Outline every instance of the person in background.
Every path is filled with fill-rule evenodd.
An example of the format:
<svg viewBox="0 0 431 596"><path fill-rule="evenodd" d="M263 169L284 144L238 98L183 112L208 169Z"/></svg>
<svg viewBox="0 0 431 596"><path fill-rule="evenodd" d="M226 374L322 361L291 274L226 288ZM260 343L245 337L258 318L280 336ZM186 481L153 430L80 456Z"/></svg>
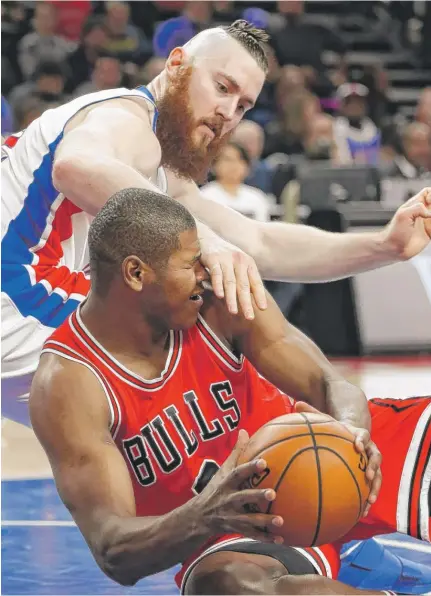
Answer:
<svg viewBox="0 0 431 596"><path fill-rule="evenodd" d="M17 130L25 130L31 123L42 115L46 110L57 106L56 102L48 103L43 101L38 97L34 95L30 95L17 105L15 112L15 120L17 124Z"/></svg>
<svg viewBox="0 0 431 596"><path fill-rule="evenodd" d="M93 71L95 63L101 52L105 49L108 42L108 32L103 18L95 16L90 16L85 22L82 29L80 39L80 43L74 52L68 57L68 63L70 74L67 83L66 89L68 93L72 93L79 85L89 80Z"/></svg>
<svg viewBox="0 0 431 596"><path fill-rule="evenodd" d="M402 133L402 155L397 155L393 160L392 164L387 170L386 174L391 177L401 177L406 179L429 178L431 174L431 128L425 124L418 122L412 122L406 126Z"/></svg>
<svg viewBox="0 0 431 596"><path fill-rule="evenodd" d="M204 186L201 190L203 197L211 199L223 205L230 207L242 214L258 221L270 221L270 202L266 195L259 190L243 183L250 171L251 160L245 149L237 143L230 141L223 147L214 163L213 169L215 174L216 180Z"/></svg>
<svg viewBox="0 0 431 596"><path fill-rule="evenodd" d="M296 65L304 68L304 73L311 84L312 91L322 97L326 96L333 90L333 85L325 73L325 67L322 61L322 56L327 49L335 52L341 59L346 50L344 43L334 32L323 26L307 22L307 17L304 13L304 2L300 0L285 0L277 2L278 11L282 16L283 25L281 29L272 32L270 42L275 51L280 66L291 65Z"/></svg>
<svg viewBox="0 0 431 596"><path fill-rule="evenodd" d="M18 46L18 61L23 75L25 79L29 79L35 72L40 62L48 60L57 62L60 64L67 60L68 55L72 49L70 42L55 34L57 22L57 14L55 6L47 2L36 2L33 23L34 31L24 36Z"/></svg>
<svg viewBox="0 0 431 596"><path fill-rule="evenodd" d="M424 124L431 126L431 87L426 87L422 92L419 99L416 110L415 116L415 120Z"/></svg>
<svg viewBox="0 0 431 596"><path fill-rule="evenodd" d="M375 165L378 163L381 137L380 132L371 119L367 116L368 106L367 102L368 90L364 85L355 83L345 83L338 88L337 95L341 103L339 113L335 121L335 140L337 144L341 164L371 164Z"/></svg>
<svg viewBox="0 0 431 596"><path fill-rule="evenodd" d="M130 8L128 2L115 1L105 3L106 13L105 23L108 31L109 37L107 44L107 49L111 54L116 56L121 62L130 62L138 64L143 64L152 54L152 44L137 27L130 22Z"/></svg>
<svg viewBox="0 0 431 596"><path fill-rule="evenodd" d="M264 151L263 153L265 157L275 153L283 153L288 155L297 154L302 154L304 150L301 140L308 124L315 115L321 112L321 108L318 98L306 89L297 88L298 90L285 98L278 120L269 124L265 130L266 134Z"/></svg>
<svg viewBox="0 0 431 596"><path fill-rule="evenodd" d="M263 192L267 194L271 192L272 169L261 159L265 137L263 128L258 124L250 120L242 120L233 133L232 140L245 149L250 159L250 171L244 182L248 185L259 189Z"/></svg>
<svg viewBox="0 0 431 596"><path fill-rule="evenodd" d="M25 82L13 89L8 99L12 108L15 112L20 109L20 104L31 97L35 97L39 100L49 103L63 103L68 100L64 94L64 90L67 78L67 68L59 63L47 61L39 64L33 76L31 81Z"/></svg>
<svg viewBox="0 0 431 596"><path fill-rule="evenodd" d="M57 20L56 33L62 37L70 41L75 43L79 42L83 26L86 20L92 14L92 4L91 0L49 0L52 5L54 5L57 11Z"/></svg>
<svg viewBox="0 0 431 596"><path fill-rule="evenodd" d="M154 56L147 61L143 67L139 69L132 79L132 87L137 87L143 85L147 85L158 76L159 76L165 67L166 61L164 58Z"/></svg>
<svg viewBox="0 0 431 596"><path fill-rule="evenodd" d="M91 76L91 80L83 83L76 88L74 95L74 97L79 97L86 94L116 88L121 86L123 74L121 64L117 57L108 55L97 57L94 69Z"/></svg>

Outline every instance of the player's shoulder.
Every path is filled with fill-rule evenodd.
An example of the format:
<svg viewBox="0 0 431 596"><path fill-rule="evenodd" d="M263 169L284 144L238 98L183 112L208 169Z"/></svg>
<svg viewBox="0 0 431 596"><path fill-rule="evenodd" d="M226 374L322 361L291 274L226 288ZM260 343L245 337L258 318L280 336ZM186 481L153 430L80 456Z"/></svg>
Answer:
<svg viewBox="0 0 431 596"><path fill-rule="evenodd" d="M38 367L34 376L30 393L30 403L33 401L40 401L51 403L60 402L66 399L70 404L85 401L91 394L92 398L97 399L97 394L103 394L102 388L91 366L86 366L84 362L77 359L73 360L56 353L46 351L41 354Z"/></svg>

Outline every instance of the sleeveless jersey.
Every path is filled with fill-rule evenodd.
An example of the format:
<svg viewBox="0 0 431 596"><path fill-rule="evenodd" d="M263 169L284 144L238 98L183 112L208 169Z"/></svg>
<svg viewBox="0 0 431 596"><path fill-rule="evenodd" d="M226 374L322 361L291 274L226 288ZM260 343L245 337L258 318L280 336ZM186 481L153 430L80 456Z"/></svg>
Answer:
<svg viewBox="0 0 431 596"><path fill-rule="evenodd" d="M202 490L233 449L240 428L246 429L250 435L272 418L292 411L294 402L258 374L255 368L245 358L235 356L215 335L203 318L199 317L197 324L188 331L170 331L170 348L165 367L159 379L146 380L128 370L109 354L84 326L78 308L46 342L42 353L52 353L81 364L94 373L104 391L111 415L110 431L117 446L126 461L133 485L138 516L162 515L183 504Z"/></svg>
<svg viewBox="0 0 431 596"><path fill-rule="evenodd" d="M111 99L130 96L138 97L151 104L154 111L152 128L156 126L157 112L153 97L145 87L133 90L123 88L99 92L83 96L57 108L48 110L25 130L8 138L2 148L2 310L5 306L8 312L18 311L23 317L31 316L47 327L58 327L85 297L89 290L87 235L92 217L80 209L55 189L52 179L52 170L55 151L63 137L64 129L69 120L81 110L87 106ZM167 190L166 176L160 167L156 182L162 192Z"/></svg>

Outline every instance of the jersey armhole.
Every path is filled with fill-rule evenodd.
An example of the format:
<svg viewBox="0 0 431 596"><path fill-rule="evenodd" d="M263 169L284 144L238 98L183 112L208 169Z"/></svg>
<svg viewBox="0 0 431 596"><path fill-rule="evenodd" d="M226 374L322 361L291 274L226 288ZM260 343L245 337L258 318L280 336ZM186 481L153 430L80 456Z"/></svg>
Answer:
<svg viewBox="0 0 431 596"><path fill-rule="evenodd" d="M114 441L121 425L121 412L120 403L110 385L102 373L100 373L94 365L80 354L66 345L56 341L51 340L45 344L41 354L51 353L81 365L85 367L92 372L100 384L107 401L109 412L109 430Z"/></svg>

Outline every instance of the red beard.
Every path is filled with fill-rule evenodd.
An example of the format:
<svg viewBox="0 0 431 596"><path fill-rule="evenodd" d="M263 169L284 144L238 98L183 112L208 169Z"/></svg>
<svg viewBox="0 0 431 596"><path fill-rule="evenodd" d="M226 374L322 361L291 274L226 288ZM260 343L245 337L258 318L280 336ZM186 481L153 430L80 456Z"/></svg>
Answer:
<svg viewBox="0 0 431 596"><path fill-rule="evenodd" d="M156 134L161 146L162 154L161 165L166 167L181 178L201 183L205 182L211 165L221 148L229 139L230 133L221 136L223 121L221 117L195 122L189 100L189 89L193 66L181 68L175 78L171 79L163 96L158 103L158 116ZM193 138L197 126L204 123L213 127L215 136L207 146L196 144Z"/></svg>

